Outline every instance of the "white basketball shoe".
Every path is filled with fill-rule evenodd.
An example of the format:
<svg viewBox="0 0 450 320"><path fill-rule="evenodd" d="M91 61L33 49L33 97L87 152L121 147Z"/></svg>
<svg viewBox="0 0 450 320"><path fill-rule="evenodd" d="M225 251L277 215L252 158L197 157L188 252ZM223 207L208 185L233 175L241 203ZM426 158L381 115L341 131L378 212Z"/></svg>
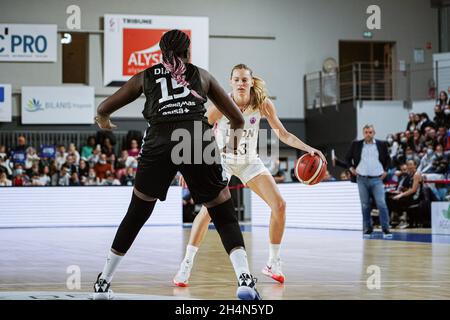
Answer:
<svg viewBox="0 0 450 320"><path fill-rule="evenodd" d="M190 276L191 270L193 266L192 262L189 260L183 260L178 271L173 280L173 282L176 286L181 287L187 287Z"/></svg>
<svg viewBox="0 0 450 320"><path fill-rule="evenodd" d="M269 260L269 261L266 266L262 269L262 273L267 276L280 283L284 283L285 279L285 277L282 271L281 264L281 259L279 258L275 260Z"/></svg>

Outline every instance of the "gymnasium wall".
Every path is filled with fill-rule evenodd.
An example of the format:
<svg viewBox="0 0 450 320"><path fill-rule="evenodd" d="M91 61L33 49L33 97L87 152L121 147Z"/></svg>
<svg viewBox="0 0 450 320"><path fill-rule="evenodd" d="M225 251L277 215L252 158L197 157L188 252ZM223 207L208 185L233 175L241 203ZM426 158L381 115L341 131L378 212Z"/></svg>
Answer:
<svg viewBox="0 0 450 320"><path fill-rule="evenodd" d="M413 61L413 48L424 47L427 42L432 42L433 50L425 50L425 63L432 62L432 53L437 52L438 40L437 10L431 8L428 0L382 0L378 1L362 0L286 0L282 1L254 0L241 1L237 0L206 1L202 0L179 1L173 0L147 0L123 1L99 0L87 2L52 0L17 0L2 2L0 17L1 23L55 23L61 31L66 29L66 7L71 4L79 4L81 8L82 30L93 31L89 37L89 85L95 86L97 103L113 92L114 88L104 88L102 84L103 64L103 35L98 32L102 25L102 16L107 13L165 15L208 16L210 20L210 34L216 36L273 36L276 40L254 40L218 37L210 38L210 70L224 86L228 86L229 69L235 64L243 62L249 64L257 74L266 79L271 94L274 98L280 117L286 119L304 118L303 103L303 74L321 69L324 58L333 57L338 60L338 40L362 40L362 34L366 29L366 8L373 3L381 6L381 30L374 30L373 41L396 41L394 60ZM62 81L61 46L58 46L58 63L0 63L0 83L12 83L14 92L18 93L22 85L60 85ZM140 99L122 111L116 116L128 118L139 117L144 99ZM16 93L13 100L13 116L20 116L19 97Z"/></svg>

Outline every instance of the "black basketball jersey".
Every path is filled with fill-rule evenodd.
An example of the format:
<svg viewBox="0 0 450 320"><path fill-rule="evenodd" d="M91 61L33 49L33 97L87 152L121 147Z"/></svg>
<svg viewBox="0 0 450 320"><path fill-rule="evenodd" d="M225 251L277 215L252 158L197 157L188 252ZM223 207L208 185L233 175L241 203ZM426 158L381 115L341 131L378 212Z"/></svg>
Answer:
<svg viewBox="0 0 450 320"><path fill-rule="evenodd" d="M146 97L145 106L143 112L144 117L151 125L166 122L173 122L191 120L204 120L204 116L206 111L204 104L207 99L202 87L198 68L190 63L186 63L185 79L190 84L190 88L196 91L201 97L205 97L203 102L191 93L190 89L179 84L171 76L162 64L155 65L149 68L144 71L144 93Z"/></svg>

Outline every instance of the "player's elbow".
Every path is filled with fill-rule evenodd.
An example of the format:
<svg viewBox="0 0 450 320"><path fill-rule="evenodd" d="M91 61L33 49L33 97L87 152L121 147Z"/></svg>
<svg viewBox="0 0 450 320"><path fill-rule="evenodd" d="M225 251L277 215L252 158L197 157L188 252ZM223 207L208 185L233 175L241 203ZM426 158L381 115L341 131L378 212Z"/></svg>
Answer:
<svg viewBox="0 0 450 320"><path fill-rule="evenodd" d="M97 114L100 115L105 115L105 116L109 114L106 109L105 102L106 101L102 101L97 108Z"/></svg>

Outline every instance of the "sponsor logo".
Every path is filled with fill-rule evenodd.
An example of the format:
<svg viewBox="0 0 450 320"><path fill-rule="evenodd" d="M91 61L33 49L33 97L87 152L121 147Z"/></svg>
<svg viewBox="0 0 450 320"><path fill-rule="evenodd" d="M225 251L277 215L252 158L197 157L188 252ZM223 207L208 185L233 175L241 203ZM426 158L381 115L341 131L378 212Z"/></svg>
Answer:
<svg viewBox="0 0 450 320"><path fill-rule="evenodd" d="M162 54L159 46L159 42L162 35L170 29L147 29L125 28L123 30L123 57L122 76L131 76L152 66L162 62ZM191 30L182 30L190 36L191 36Z"/></svg>
<svg viewBox="0 0 450 320"><path fill-rule="evenodd" d="M256 123L256 118L255 117L251 117L250 120L250 122L252 125Z"/></svg>
<svg viewBox="0 0 450 320"><path fill-rule="evenodd" d="M76 109L92 108L92 105L89 103L77 103L66 101L47 102L43 103L35 98L33 98L29 100L25 108L26 111L31 112L44 111L48 109L69 109L78 108Z"/></svg>
<svg viewBox="0 0 450 320"><path fill-rule="evenodd" d="M43 111L44 109L40 101L34 98L33 98L29 100L26 106L25 110L29 112Z"/></svg>

